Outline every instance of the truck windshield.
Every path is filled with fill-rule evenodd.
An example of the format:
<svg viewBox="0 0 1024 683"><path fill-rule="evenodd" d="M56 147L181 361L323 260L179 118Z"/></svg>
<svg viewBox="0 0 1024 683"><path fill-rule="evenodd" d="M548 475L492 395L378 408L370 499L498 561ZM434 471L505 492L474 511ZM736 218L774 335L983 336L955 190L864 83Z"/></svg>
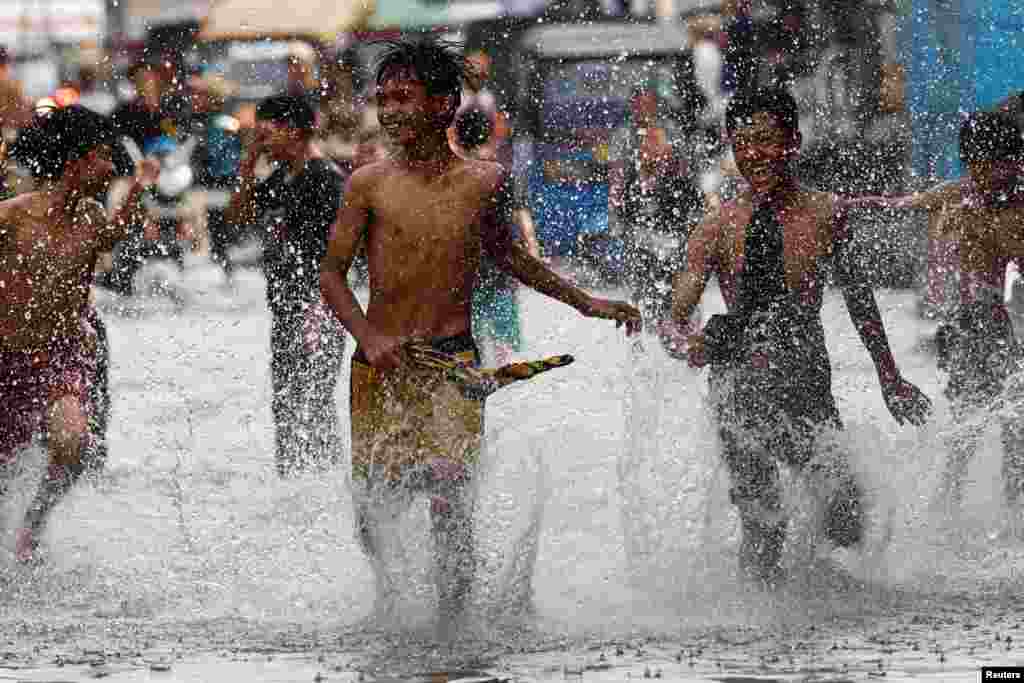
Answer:
<svg viewBox="0 0 1024 683"><path fill-rule="evenodd" d="M284 91L288 77L288 58L291 42L283 40L232 40L209 44L200 56L204 71L220 74L239 86L238 98L251 100L260 99Z"/></svg>
<svg viewBox="0 0 1024 683"><path fill-rule="evenodd" d="M623 125L627 115L629 98L634 87L641 85L651 87L664 97L670 99L674 90L673 60L631 59L613 59L609 60L591 60L553 63L547 70L543 86L542 124L545 129L563 131L581 128L616 128Z"/></svg>

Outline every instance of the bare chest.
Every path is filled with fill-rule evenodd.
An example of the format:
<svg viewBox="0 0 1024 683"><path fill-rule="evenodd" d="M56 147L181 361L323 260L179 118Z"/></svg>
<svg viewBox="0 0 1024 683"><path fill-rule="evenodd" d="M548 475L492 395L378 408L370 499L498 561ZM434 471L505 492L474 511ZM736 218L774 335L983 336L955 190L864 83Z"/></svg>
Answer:
<svg viewBox="0 0 1024 683"><path fill-rule="evenodd" d="M982 208L978 209L961 209L953 214L954 230L960 241L961 258L965 266L975 270L987 267L1000 267L1006 260L1024 257L1024 209L1018 208L999 209Z"/></svg>
<svg viewBox="0 0 1024 683"><path fill-rule="evenodd" d="M409 224L443 230L446 226L467 224L478 220L481 212L482 200L480 191L471 185L441 181L433 182L412 182L400 180L379 187L375 203L377 215L388 222Z"/></svg>
<svg viewBox="0 0 1024 683"><path fill-rule="evenodd" d="M87 220L71 219L58 223L31 215L22 215L18 219L0 228L0 255L6 270L32 271L38 273L77 270L87 265L91 259L90 245L96 240L96 228Z"/></svg>
<svg viewBox="0 0 1024 683"><path fill-rule="evenodd" d="M783 235L783 255L787 283L791 289L816 281L821 262L831 254L831 241L827 238L829 225L813 212L792 212L781 216L780 225ZM749 216L745 216L735 224L733 230L725 236L718 248L728 272L734 278L739 278L749 265L746 247L750 221Z"/></svg>
<svg viewBox="0 0 1024 683"><path fill-rule="evenodd" d="M458 255L478 244L482 203L480 195L465 187L453 187L440 183L433 185L399 182L381 188L374 199L374 219L371 233L372 247L385 252L389 260L420 261L447 254Z"/></svg>

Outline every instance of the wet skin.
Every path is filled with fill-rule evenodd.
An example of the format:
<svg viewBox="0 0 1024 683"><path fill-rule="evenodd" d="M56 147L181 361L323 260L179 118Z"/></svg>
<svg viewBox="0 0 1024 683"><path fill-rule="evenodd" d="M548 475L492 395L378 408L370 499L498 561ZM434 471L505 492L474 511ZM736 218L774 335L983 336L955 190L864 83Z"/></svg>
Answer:
<svg viewBox="0 0 1024 683"><path fill-rule="evenodd" d="M41 351L56 341L76 339L79 335L79 318L87 302L94 267L99 254L111 250L116 242L125 237L142 185L137 183L118 215L111 221L100 205L87 197L106 186L114 176L110 147L101 146L68 165L72 178L65 180L64 187L55 185L53 189L23 194L0 204L0 334L0 351ZM145 161L143 184L152 182L159 168Z"/></svg>
<svg viewBox="0 0 1024 683"><path fill-rule="evenodd" d="M478 276L481 248L486 249L498 264L524 283L575 308L586 316L612 319L632 332L640 328L640 314L628 304L594 298L565 281L522 247L512 228L512 197L506 171L496 163L460 158L449 147L446 129L449 97L428 96L423 83L400 72L382 82L377 95L381 124L397 151L396 157L363 166L350 179L321 274L323 294L343 324L352 333L372 366L386 371L402 364L401 345L410 339L454 336L470 330L470 297ZM365 239L370 279L370 300L365 314L345 278L361 240Z"/></svg>
<svg viewBox="0 0 1024 683"><path fill-rule="evenodd" d="M800 133L787 131L772 114L757 114L736 129L732 140L737 166L749 184L747 192L702 223L688 241L687 269L675 277L673 315L682 336L693 332L686 322L699 302L709 278L716 275L729 309L735 308L739 276L742 272L746 232L755 207L768 203L784 229L785 281L796 302L814 316L820 316L824 280L818 266L834 256L842 289L851 318L876 367L886 404L898 423L922 424L931 407L929 401L915 386L902 379L891 354L873 293L861 274L843 256L849 236L846 220L847 205L835 195L800 188L788 169L800 146ZM703 334L692 334L688 340L690 365L701 368L707 364Z"/></svg>
<svg viewBox="0 0 1024 683"><path fill-rule="evenodd" d="M116 242L127 236L129 226L138 218L138 200L144 188L156 181L160 162L144 161L138 165L135 182L124 203L111 220L99 204L89 198L108 184L114 175L110 146L102 145L66 164L63 178L40 191L24 194L0 204L0 352L28 353L40 368L49 362L49 351L55 348L94 349L97 341L82 320L88 301L94 268L100 253L111 250ZM79 465L82 439L87 428L85 412L78 396L64 394L60 387L53 387L46 407L49 459L52 465L71 466Z"/></svg>

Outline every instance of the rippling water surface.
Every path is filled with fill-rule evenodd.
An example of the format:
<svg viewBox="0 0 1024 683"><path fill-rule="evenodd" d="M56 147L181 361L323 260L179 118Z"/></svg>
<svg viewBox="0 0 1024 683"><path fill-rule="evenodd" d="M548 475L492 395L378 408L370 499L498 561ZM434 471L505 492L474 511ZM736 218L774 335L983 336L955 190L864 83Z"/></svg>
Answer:
<svg viewBox="0 0 1024 683"><path fill-rule="evenodd" d="M939 394L940 382L909 294L882 292L879 297L899 363L936 401L936 418L925 429L900 428L887 416L873 371L838 296L829 295L824 312L835 369L834 385L847 428L841 440L869 492L872 524L864 553L829 552L816 540L813 508L800 481L788 482L795 531L785 555L793 580L774 595L743 586L734 573L737 530L706 409L704 377L667 358L650 338L635 344L609 324L580 319L571 309L529 293L523 295L527 356L573 352L577 363L496 395L488 404L486 464L479 483L478 525L482 562L468 635L442 646L432 637L427 511L416 505L402 523L405 553L395 558L408 580L397 622L374 620L372 575L354 540L346 468L280 481L273 471L267 345L269 321L258 276L244 273L235 292L223 291L213 268L195 267L177 305L164 299L101 300L112 340L114 410L109 468L99 481L79 487L57 511L44 541L49 563L35 572L12 567L8 532L0 554L0 680L70 680L98 675L121 680L283 680L408 677L426 672L498 672L524 680L587 676L589 680L620 680L627 675L683 679L759 673L770 680L843 680L881 674L957 681L982 663L1020 663L1022 544L995 536L1001 524L998 441L992 432L973 465L964 509L957 521L944 521L931 505L942 464L947 409ZM9 532L27 499L23 493L1 508ZM30 451L21 483L34 481L39 452ZM347 415L347 367L339 385L338 410ZM706 312L722 308L713 290Z"/></svg>

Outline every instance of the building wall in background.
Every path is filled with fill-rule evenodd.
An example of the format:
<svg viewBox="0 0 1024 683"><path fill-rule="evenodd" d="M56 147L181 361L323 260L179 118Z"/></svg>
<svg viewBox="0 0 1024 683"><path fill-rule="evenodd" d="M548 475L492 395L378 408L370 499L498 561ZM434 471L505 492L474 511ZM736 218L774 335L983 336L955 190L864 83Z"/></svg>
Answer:
<svg viewBox="0 0 1024 683"><path fill-rule="evenodd" d="M16 54L32 54L46 51L52 44L70 44L90 41L95 43L101 40L105 29L105 13L104 0L0 0L0 42Z"/></svg>
<svg viewBox="0 0 1024 683"><path fill-rule="evenodd" d="M205 17L209 10L211 0L119 0L118 7L122 15L124 39L131 40L139 40L145 38L149 30L155 26L197 21Z"/></svg>
<svg viewBox="0 0 1024 683"><path fill-rule="evenodd" d="M960 118L965 113L991 107L1013 93L1024 90L1024 0L899 0L901 19L899 29L902 61L906 66L908 99L913 130L913 173L920 178L938 179L958 177L962 172L957 146Z"/></svg>

